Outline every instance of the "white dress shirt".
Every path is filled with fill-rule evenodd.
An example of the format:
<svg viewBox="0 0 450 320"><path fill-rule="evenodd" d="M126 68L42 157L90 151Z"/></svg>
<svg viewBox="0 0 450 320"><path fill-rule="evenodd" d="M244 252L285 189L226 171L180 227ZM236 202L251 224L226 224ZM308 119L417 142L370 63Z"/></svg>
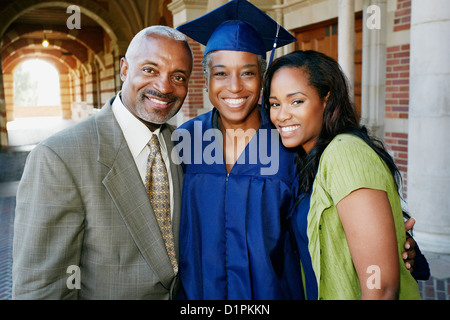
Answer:
<svg viewBox="0 0 450 320"><path fill-rule="evenodd" d="M147 161L150 150L148 144L153 133L157 135L160 143L160 147L163 160L167 169L170 189L170 211L172 217L173 211L173 205L174 201L173 196L173 186L170 166L170 162L165 141L161 133L159 128L153 132L132 114L130 112L122 103L119 92L116 97L112 105L112 111L121 128L126 141L133 157L142 180L145 186L146 171L147 169Z"/></svg>

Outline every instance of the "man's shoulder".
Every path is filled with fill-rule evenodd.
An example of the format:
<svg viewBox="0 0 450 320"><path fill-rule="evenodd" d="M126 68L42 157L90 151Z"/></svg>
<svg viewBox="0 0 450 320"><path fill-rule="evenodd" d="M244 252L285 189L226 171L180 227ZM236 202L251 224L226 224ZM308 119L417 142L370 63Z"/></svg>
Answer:
<svg viewBox="0 0 450 320"><path fill-rule="evenodd" d="M65 149L70 146L79 146L85 144L92 144L97 137L96 130L96 126L94 116L88 118L77 123L54 134L50 136L41 142L38 146L46 146L52 149L57 150L63 148Z"/></svg>

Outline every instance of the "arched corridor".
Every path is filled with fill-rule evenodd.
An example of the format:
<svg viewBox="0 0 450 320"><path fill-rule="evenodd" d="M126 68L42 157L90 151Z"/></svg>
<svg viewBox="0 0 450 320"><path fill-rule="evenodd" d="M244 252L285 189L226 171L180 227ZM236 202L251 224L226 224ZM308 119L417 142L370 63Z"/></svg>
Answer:
<svg viewBox="0 0 450 320"><path fill-rule="evenodd" d="M68 9L69 4L62 1L57 2L41 1L37 4L32 1L21 1L19 5L11 3L5 7L2 13L2 20L4 24L2 28L2 50L1 55L6 112L6 121L12 121L19 117L28 116L56 116L47 109L14 109L14 78L14 71L19 64L30 58L39 58L51 64L58 70L60 94L59 115L64 119L72 119L75 112L80 112L81 106L90 110L101 107L103 94L108 96L115 93L119 85L114 76L117 61L121 52L118 45L119 37L125 39L121 31L112 29L107 22L108 18L106 11L95 2L80 1L78 7L72 7L72 11ZM73 28L68 24L71 18L80 25ZM47 46L43 46L43 40L48 40ZM83 28L82 33L76 27Z"/></svg>

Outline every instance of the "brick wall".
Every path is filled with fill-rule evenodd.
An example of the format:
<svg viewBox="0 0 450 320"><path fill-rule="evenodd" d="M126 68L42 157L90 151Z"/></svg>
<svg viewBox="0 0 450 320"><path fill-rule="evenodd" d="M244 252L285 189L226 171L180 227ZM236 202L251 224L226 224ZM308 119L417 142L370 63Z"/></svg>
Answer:
<svg viewBox="0 0 450 320"><path fill-rule="evenodd" d="M189 39L189 43L193 52L194 56L194 66L191 75L189 83L189 90L181 111L186 119L188 119L198 116L198 110L203 108L203 90L205 83L201 62L203 57L203 52L201 49L201 45L197 42Z"/></svg>
<svg viewBox="0 0 450 320"><path fill-rule="evenodd" d="M397 0L397 9L395 13L394 24L394 32L405 30L409 30L410 28L411 14L411 0Z"/></svg>
<svg viewBox="0 0 450 320"><path fill-rule="evenodd" d="M387 48L386 89L386 118L395 118L406 119L408 118L409 104L409 82L410 52L410 46L408 43L407 45L395 46Z"/></svg>
<svg viewBox="0 0 450 320"><path fill-rule="evenodd" d="M3 87L4 101L6 105L5 112L6 110L6 121L10 121L14 120L14 86L13 82L14 78L12 73L3 73Z"/></svg>
<svg viewBox="0 0 450 320"><path fill-rule="evenodd" d="M389 132L385 132L385 142L390 150L394 158L396 164L402 176L403 182L402 190L403 194L403 198L407 198L407 176L408 154L408 133Z"/></svg>
<svg viewBox="0 0 450 320"><path fill-rule="evenodd" d="M72 115L71 106L71 96L70 79L69 74L61 74L60 72L59 76L60 82L60 98L62 117L65 119L71 119Z"/></svg>
<svg viewBox="0 0 450 320"><path fill-rule="evenodd" d="M386 84L385 117L395 119L408 119L409 111L409 85L410 53L410 43L392 46L387 48L386 73ZM407 199L407 176L408 154L408 133L400 132L391 132L385 131L385 141L393 156L396 164L402 174L403 182L403 197ZM397 0L397 7L394 16L393 32L400 32L410 29L411 9L411 0Z"/></svg>

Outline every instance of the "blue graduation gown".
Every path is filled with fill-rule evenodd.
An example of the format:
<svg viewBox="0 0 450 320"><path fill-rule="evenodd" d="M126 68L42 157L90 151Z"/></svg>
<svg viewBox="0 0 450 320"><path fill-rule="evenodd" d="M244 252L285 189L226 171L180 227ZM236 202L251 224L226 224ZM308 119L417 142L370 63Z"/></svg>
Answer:
<svg viewBox="0 0 450 320"><path fill-rule="evenodd" d="M217 127L218 112L214 108L212 111L197 117L180 126L174 133L179 141L175 141L176 147L183 162L184 175L180 233L179 270L184 291L187 299L303 299L300 265L289 232L289 221L288 213L294 202L295 169L294 162L295 153L283 148L277 132L273 128L267 115L262 111L262 124L228 175L224 161L221 132L217 130L212 136L211 130ZM272 163L268 164L266 155L272 156Z"/></svg>

